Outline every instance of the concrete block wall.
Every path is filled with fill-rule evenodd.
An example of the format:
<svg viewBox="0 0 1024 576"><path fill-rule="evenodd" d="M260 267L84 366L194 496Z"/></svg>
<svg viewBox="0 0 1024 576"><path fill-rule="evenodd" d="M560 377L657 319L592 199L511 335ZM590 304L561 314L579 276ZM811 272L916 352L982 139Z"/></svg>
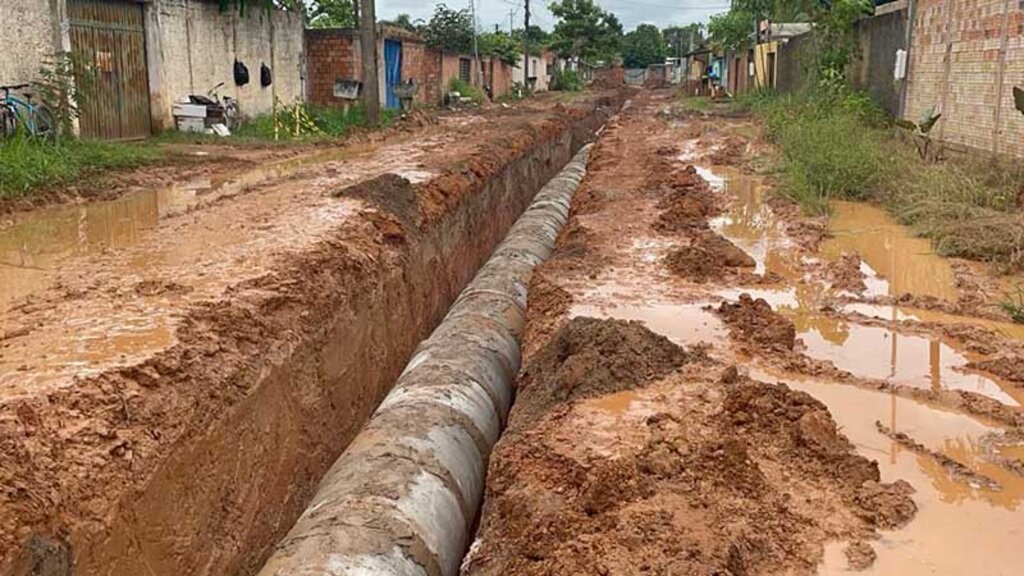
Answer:
<svg viewBox="0 0 1024 576"><path fill-rule="evenodd" d="M1024 86L1024 7L1019 0L919 0L915 14L905 117L916 122L932 105L944 115L935 132L938 138L951 146L1020 157L1024 156L1024 116L1014 109L1012 95L1012 86Z"/></svg>
<svg viewBox="0 0 1024 576"><path fill-rule="evenodd" d="M57 11L56 2L49 0L0 0L0 22L3 28L5 41L3 49L0 53L0 85L27 83L37 79L39 70L49 56L60 50L60 35L56 17Z"/></svg>
<svg viewBox="0 0 1024 576"><path fill-rule="evenodd" d="M190 94L203 94L219 82L225 82L220 94L238 99L240 113L246 118L271 113L275 97L286 105L304 99L303 65L304 59L304 21L299 13L279 11L249 10L243 15L236 9L221 10L217 2L205 0L156 0L146 6L147 48L153 121L155 130L171 128L173 124L171 109L175 101ZM236 58L248 67L251 81L245 86L236 86L233 77L233 65ZM273 85L265 88L260 85L260 67L264 62L272 69Z"/></svg>

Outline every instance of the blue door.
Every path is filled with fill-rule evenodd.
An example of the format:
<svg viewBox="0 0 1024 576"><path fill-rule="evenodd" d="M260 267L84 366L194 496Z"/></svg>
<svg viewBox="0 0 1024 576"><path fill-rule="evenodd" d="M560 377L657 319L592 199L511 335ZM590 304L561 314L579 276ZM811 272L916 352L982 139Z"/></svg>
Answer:
<svg viewBox="0 0 1024 576"><path fill-rule="evenodd" d="M402 45L399 41L385 40L384 47L386 86L386 106L390 109L398 109L400 106L400 101L394 91L394 87L402 83Z"/></svg>

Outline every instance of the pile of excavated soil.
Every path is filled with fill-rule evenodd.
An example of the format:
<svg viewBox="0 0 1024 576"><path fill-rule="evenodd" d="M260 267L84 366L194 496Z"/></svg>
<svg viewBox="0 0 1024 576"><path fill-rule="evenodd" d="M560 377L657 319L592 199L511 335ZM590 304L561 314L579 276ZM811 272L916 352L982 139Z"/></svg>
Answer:
<svg viewBox="0 0 1024 576"><path fill-rule="evenodd" d="M854 253L844 253L835 261L828 264L827 273L832 289L845 292L858 293L864 292L867 288L861 268L862 261L859 255Z"/></svg>
<svg viewBox="0 0 1024 576"><path fill-rule="evenodd" d="M723 370L702 354L685 351L636 323L578 318L571 321L533 359L524 372L507 433L492 455L486 503L479 538L464 566L463 575L603 574L607 575L758 574L813 574L826 542L838 538L858 543L850 565L866 565L871 554L862 548L882 529L905 525L916 511L908 484L881 484L877 465L857 455L851 443L839 433L825 406L807 394L743 378L731 367L720 380L707 376ZM610 421L585 400L626 390L653 396L654 414L622 415ZM599 441L613 430L613 441Z"/></svg>
<svg viewBox="0 0 1024 576"><path fill-rule="evenodd" d="M740 164L744 161L747 145L747 141L739 136L729 136L725 140L709 157L713 165L727 165L732 166Z"/></svg>
<svg viewBox="0 0 1024 576"><path fill-rule="evenodd" d="M731 336L738 341L764 351L788 352L795 348L796 330L793 323L772 310L771 306L763 299L754 300L749 294L742 294L737 303L723 302L717 311L729 328Z"/></svg>
<svg viewBox="0 0 1024 576"><path fill-rule="evenodd" d="M734 268L753 268L757 265L754 259L727 239L710 231L705 231L692 239L692 244L672 250L665 258L665 265L676 275L701 283L724 276Z"/></svg>
<svg viewBox="0 0 1024 576"><path fill-rule="evenodd" d="M665 375L688 361L688 354L665 337L654 334L637 322L575 318L563 326L548 345L538 352L524 370L518 384L519 396L516 407L517 418L524 423L539 419L552 408L580 399L626 390Z"/></svg>

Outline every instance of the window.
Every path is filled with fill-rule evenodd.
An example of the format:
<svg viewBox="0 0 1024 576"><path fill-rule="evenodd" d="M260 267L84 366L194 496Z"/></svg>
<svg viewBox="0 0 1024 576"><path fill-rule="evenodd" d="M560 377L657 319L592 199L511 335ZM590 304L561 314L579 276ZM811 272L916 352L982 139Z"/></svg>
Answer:
<svg viewBox="0 0 1024 576"><path fill-rule="evenodd" d="M459 76L461 80L467 83L471 83L471 60L468 58L460 58L459 65Z"/></svg>

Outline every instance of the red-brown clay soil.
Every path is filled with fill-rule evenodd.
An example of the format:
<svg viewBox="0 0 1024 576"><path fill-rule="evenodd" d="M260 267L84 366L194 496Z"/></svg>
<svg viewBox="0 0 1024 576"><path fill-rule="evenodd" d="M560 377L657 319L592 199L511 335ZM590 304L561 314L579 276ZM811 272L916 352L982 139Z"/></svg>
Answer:
<svg viewBox="0 0 1024 576"><path fill-rule="evenodd" d="M300 513L322 475L387 392L421 338L427 335L539 188L608 116L617 98L594 95L573 104L532 104L516 110L458 116L355 152L305 165L296 172L162 218L119 244L56 259L29 285L4 286L0 334L0 574L28 574L41 562L74 563L76 573L135 574L245 574L257 571L264 555ZM21 213L9 231L47 217L48 213Z"/></svg>
<svg viewBox="0 0 1024 576"><path fill-rule="evenodd" d="M806 394L740 377L697 351L686 351L635 323L575 317L534 356L521 376L519 396L508 430L493 456L480 545L471 554L463 574L754 574L813 573L823 541L830 538L873 539L876 529L900 527L912 518L916 509L906 484L881 484L877 465L854 453L853 446L840 434L824 406ZM601 416L587 399L642 388L656 389L653 412L644 419L622 423ZM598 426L622 425L613 443L585 437ZM721 371L726 378L707 377Z"/></svg>
<svg viewBox="0 0 1024 576"><path fill-rule="evenodd" d="M859 253L834 249L829 219L804 217L794 202L743 182L771 182L744 172L754 154L771 147L749 139L749 120L674 112L669 91L643 92L612 121L594 148L588 173L552 259L532 279L520 387L507 432L491 457L485 506L478 537L463 566L463 574L810 574L851 570L879 574L951 573L991 560L1003 569L1012 564L1014 511L1024 499L1018 454L1024 453L1024 412L1016 402L1014 362L1024 351L1002 314L985 304L997 283L972 267L954 265L958 296L948 300L924 294L892 296L905 279L873 276ZM955 548L936 526L957 526L961 503L983 505L966 511L979 528L959 531ZM925 362L904 381L884 376L921 349ZM969 557L988 544L1001 547L997 559ZM663 336L680 348L670 355ZM917 558L935 558L923 568Z"/></svg>

